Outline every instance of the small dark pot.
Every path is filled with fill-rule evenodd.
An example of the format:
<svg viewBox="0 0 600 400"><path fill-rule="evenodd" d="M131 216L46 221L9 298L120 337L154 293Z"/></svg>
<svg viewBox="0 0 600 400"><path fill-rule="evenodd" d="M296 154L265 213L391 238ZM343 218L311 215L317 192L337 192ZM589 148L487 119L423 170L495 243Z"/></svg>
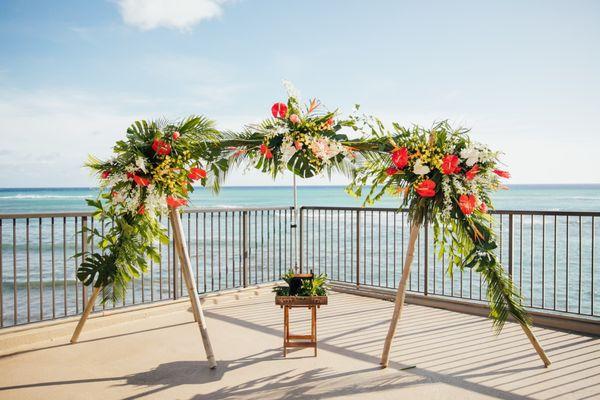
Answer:
<svg viewBox="0 0 600 400"><path fill-rule="evenodd" d="M302 280L307 279L311 280L314 278L314 274L310 273L311 274L294 274L289 283L290 296L295 296L299 293L298 292L302 285Z"/></svg>

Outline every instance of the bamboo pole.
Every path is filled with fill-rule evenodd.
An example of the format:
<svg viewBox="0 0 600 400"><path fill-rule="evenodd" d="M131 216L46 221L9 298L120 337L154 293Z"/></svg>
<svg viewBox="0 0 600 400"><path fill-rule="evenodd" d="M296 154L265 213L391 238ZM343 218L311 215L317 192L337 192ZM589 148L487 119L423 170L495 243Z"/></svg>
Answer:
<svg viewBox="0 0 600 400"><path fill-rule="evenodd" d="M87 303L83 313L78 323L70 341L72 343L76 343L87 320L90 314L93 309L95 302L101 288L99 287L94 287L91 295Z"/></svg>
<svg viewBox="0 0 600 400"><path fill-rule="evenodd" d="M202 309L191 267L191 264L186 243L184 239L184 233L179 214L176 208L170 208L170 218L174 234L174 244L180 261L180 265L188 292L195 320L198 324L207 358L209 367L213 370L217 366L209 336L205 318Z"/></svg>
<svg viewBox="0 0 600 400"><path fill-rule="evenodd" d="M401 278L396 295L394 311L389 327L388 333L385 342L380 365L384 368L388 367L389 355L392 343L403 309L407 283L414 255L415 245L420 229L420 225L413 224L411 225L409 241Z"/></svg>
<svg viewBox="0 0 600 400"><path fill-rule="evenodd" d="M521 324L521 326L526 335L536 351L543 362L546 368L550 366L551 362L547 356L544 350L540 344L529 326L525 324Z"/></svg>

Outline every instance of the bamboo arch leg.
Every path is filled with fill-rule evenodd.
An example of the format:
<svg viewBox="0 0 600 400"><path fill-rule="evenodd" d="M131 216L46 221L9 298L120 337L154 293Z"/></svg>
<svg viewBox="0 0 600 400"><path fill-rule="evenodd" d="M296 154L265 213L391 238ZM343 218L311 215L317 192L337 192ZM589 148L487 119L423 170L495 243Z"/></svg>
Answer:
<svg viewBox="0 0 600 400"><path fill-rule="evenodd" d="M528 325L521 324L522 329L528 338L534 348L543 362L546 368L550 366L551 362L540 344Z"/></svg>
<svg viewBox="0 0 600 400"><path fill-rule="evenodd" d="M70 341L72 343L76 343L87 320L94 306L97 297L99 293L100 289L99 287L94 287L93 291L87 303L83 313L78 323Z"/></svg>
<svg viewBox="0 0 600 400"><path fill-rule="evenodd" d="M411 225L409 241L401 278L396 295L394 311L390 324L385 342L380 365L384 368L388 367L389 355L393 339L401 316L404 303L406 289L406 285L409 275L414 255L415 243L418 237L420 226L418 225Z"/></svg>
<svg viewBox="0 0 600 400"><path fill-rule="evenodd" d="M170 218L174 234L174 242L179 258L183 276L186 284L195 320L198 324L207 358L209 366L212 369L217 366L209 336L205 318L203 313L201 304L198 295L191 267L191 264L185 240L184 239L184 234L179 214L177 210L173 208L170 211Z"/></svg>

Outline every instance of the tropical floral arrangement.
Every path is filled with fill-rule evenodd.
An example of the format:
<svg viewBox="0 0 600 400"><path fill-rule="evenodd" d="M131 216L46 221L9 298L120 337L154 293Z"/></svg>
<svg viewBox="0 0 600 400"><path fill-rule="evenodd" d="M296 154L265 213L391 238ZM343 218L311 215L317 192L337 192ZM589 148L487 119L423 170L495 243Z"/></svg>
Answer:
<svg viewBox="0 0 600 400"><path fill-rule="evenodd" d="M522 306L511 280L507 277L495 251L497 244L493 228L493 219L487 211L493 208L491 193L504 187L499 178L510 178L509 173L500 169L498 159L499 153L471 140L466 129L454 129L446 122L438 123L428 130L418 126L405 128L395 123L390 133L378 119L372 119L367 122L372 134L370 142L378 151L365 153L365 161L354 173L354 179L347 191L358 196L365 195L365 202L372 203L387 193L402 197L402 208L408 208L410 224L420 226L427 220L433 224L435 240L441 256L448 253L448 270L451 275L455 264L462 269L472 268L481 274L487 284L487 294L490 304L490 313L498 332L510 314L522 324L529 324L529 319ZM363 193L363 188L370 188L367 193Z"/></svg>
<svg viewBox="0 0 600 400"><path fill-rule="evenodd" d="M272 105L271 110L272 117L258 124L247 126L243 133L234 135L226 147L232 160L248 161L261 171L270 173L274 177L286 169L303 178L315 176L325 170L330 172L333 168L347 170L345 162L354 158L354 149L345 143L349 138L340 131L345 127L356 129L354 118L341 119L336 111L327 111L317 99L313 99L306 105L302 106L298 92L290 82L284 81L288 96L287 102L277 102Z"/></svg>
<svg viewBox="0 0 600 400"><path fill-rule="evenodd" d="M326 284L327 278L327 274L319 274L315 275L311 278L306 278L300 279L300 284L296 293L294 294L290 293L290 289L292 285L292 280L296 279L296 273L292 270L290 270L281 277L286 282L288 286L277 286L273 288L273 292L275 292L277 296L288 296L292 295L297 296L326 296L328 288Z"/></svg>
<svg viewBox="0 0 600 400"><path fill-rule="evenodd" d="M202 117L191 117L175 123L137 121L128 128L125 140L118 141L113 149L115 155L108 160L102 161L91 156L86 165L100 178L100 193L97 199L86 200L94 208L93 217L99 219L101 227L91 230L90 241L95 240L98 244L96 253L86 254L84 260L78 269L77 276L84 284L104 289L102 301L115 301L124 295L128 282L147 270L149 260L160 262L158 243L169 243L166 231L157 218L166 214L169 208L175 208L187 205L189 195L194 189L193 184L200 184L218 190L220 179L227 168L227 161L220 158L219 133L214 127L213 122Z"/></svg>

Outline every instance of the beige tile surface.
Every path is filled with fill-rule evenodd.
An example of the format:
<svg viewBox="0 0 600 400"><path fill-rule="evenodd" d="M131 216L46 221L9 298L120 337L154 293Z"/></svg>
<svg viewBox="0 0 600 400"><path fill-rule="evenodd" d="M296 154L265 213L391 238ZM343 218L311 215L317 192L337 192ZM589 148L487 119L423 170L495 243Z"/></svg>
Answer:
<svg viewBox="0 0 600 400"><path fill-rule="evenodd" d="M138 398L189 399L447 399L523 398L542 399L600 399L600 338L536 328L535 332L553 362L549 369L545 369L518 326L510 323L499 337L492 334L490 321L479 317L408 304L394 344L390 368L383 370L377 366L393 305L386 301L338 293L331 294L330 304L319 310L319 356L314 358L310 349L293 350L286 360L282 356L282 310L273 304L273 295L263 288L258 295L248 291L241 295L229 295L205 301L205 311L219 367L215 370L207 369L199 333L186 303L169 305L141 319L107 321L84 331L77 345L68 345L68 334L18 347L0 349L4 356L0 356L0 399L134 399ZM308 312L296 310L292 313L293 329L299 332L308 328Z"/></svg>

